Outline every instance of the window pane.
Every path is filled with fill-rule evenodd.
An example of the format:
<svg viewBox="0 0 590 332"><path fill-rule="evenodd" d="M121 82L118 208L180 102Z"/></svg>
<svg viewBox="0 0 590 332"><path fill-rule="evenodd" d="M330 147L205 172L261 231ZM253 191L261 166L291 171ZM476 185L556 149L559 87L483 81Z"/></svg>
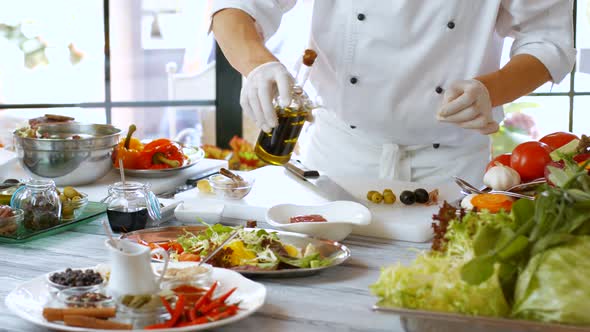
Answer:
<svg viewBox="0 0 590 332"><path fill-rule="evenodd" d="M137 108L114 108L112 111L112 123L117 127L125 131L131 123L137 125L137 132L136 136L141 139L151 139L164 137L168 137L188 144L200 146L202 144L215 144L215 108L211 106L192 106L188 107L171 107Z"/></svg>
<svg viewBox="0 0 590 332"><path fill-rule="evenodd" d="M515 102L504 106L506 116L499 133L493 135L493 154L497 155L502 153L511 152L514 147L520 143L530 140L538 139L546 134L558 131L568 131L569 121L569 97L553 96L550 97L530 96L521 98Z"/></svg>
<svg viewBox="0 0 590 332"><path fill-rule="evenodd" d="M577 48L579 53L578 64L577 66L578 70L575 77L575 90L579 92L590 92L590 0L578 0L577 11Z"/></svg>
<svg viewBox="0 0 590 332"><path fill-rule="evenodd" d="M101 0L87 0L82 2L75 0L21 0L17 1L1 0L0 8L0 103L55 103L94 102L104 100L104 58L103 5Z"/></svg>
<svg viewBox="0 0 590 332"><path fill-rule="evenodd" d="M537 93L563 92L569 92L570 86L570 76L569 74L558 84L553 84L552 82L548 82L543 85L535 90L534 92ZM513 38L506 38L504 44L502 52L501 65L504 66L510 59L510 49L513 43Z"/></svg>
<svg viewBox="0 0 590 332"><path fill-rule="evenodd" d="M578 135L584 134L586 135L590 135L590 96L578 96L574 98L574 111L573 132Z"/></svg>
<svg viewBox="0 0 590 332"><path fill-rule="evenodd" d="M12 133L17 127L26 126L28 120L34 118L42 116L46 114L54 114L67 116L75 118L77 122L86 123L106 123L106 114L104 109L100 108L52 108L48 109L8 109L0 110L0 144L7 145L12 145Z"/></svg>
<svg viewBox="0 0 590 332"><path fill-rule="evenodd" d="M180 0L176 1L162 0L110 0L111 58L111 75L112 97L114 101L160 100L177 99L190 100L215 99L215 62L212 55L214 43L213 37L207 35L208 27L208 1ZM169 88L168 81L169 77L171 84Z"/></svg>

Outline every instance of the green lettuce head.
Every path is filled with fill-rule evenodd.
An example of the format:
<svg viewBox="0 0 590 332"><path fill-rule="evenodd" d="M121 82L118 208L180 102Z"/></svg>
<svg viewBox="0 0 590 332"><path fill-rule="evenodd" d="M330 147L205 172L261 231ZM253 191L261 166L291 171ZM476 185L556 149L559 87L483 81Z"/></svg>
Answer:
<svg viewBox="0 0 590 332"><path fill-rule="evenodd" d="M465 260L454 256L424 253L418 256L416 260L409 266L404 266L400 264L382 269L381 275L378 281L370 287L371 291L380 298L379 305L392 307L460 313L472 315L495 316L505 316L509 314L509 306L505 300L497 275L476 286L468 284L461 279L460 271Z"/></svg>
<svg viewBox="0 0 590 332"><path fill-rule="evenodd" d="M564 245L542 252L533 257L518 278L515 294L515 303L512 314L516 318L571 324L590 324L590 236L580 236Z"/></svg>

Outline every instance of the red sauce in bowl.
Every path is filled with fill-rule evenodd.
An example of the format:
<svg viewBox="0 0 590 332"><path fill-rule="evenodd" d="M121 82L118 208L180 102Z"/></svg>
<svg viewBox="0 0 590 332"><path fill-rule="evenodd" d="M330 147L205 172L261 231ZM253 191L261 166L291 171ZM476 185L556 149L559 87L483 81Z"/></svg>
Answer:
<svg viewBox="0 0 590 332"><path fill-rule="evenodd" d="M310 222L327 222L327 221L323 216L315 214L311 215L307 215L295 216L290 218L290 223Z"/></svg>

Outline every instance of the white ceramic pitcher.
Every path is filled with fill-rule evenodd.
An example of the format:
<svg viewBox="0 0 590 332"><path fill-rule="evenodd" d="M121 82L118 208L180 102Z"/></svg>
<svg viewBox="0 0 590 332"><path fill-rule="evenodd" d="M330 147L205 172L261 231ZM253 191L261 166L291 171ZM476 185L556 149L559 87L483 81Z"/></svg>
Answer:
<svg viewBox="0 0 590 332"><path fill-rule="evenodd" d="M160 291L160 284L166 272L169 260L169 256L167 252L161 248L151 250L146 246L126 240L114 240L114 244L111 240L106 240L105 244L109 251L111 272L107 288L110 294L116 297L129 294L134 295L154 294ZM156 277L151 266L151 256L154 254L160 254L164 259L164 267L160 277Z"/></svg>

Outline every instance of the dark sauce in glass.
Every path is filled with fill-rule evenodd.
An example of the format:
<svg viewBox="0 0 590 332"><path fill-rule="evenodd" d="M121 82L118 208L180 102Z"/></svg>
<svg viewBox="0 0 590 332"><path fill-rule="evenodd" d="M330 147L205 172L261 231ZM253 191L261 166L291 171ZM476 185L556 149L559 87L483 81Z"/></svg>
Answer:
<svg viewBox="0 0 590 332"><path fill-rule="evenodd" d="M292 154L303 126L308 116L308 111L304 109L282 108L277 108L278 126L273 129L268 133L261 131L255 147L255 152L260 159L270 164L278 165L282 165L286 163L290 160Z"/></svg>
<svg viewBox="0 0 590 332"><path fill-rule="evenodd" d="M125 211L114 209L108 209L107 214L109 222L111 229L115 232L120 232L124 233L144 229L146 226L148 218L148 212L146 208L141 209L133 211Z"/></svg>

